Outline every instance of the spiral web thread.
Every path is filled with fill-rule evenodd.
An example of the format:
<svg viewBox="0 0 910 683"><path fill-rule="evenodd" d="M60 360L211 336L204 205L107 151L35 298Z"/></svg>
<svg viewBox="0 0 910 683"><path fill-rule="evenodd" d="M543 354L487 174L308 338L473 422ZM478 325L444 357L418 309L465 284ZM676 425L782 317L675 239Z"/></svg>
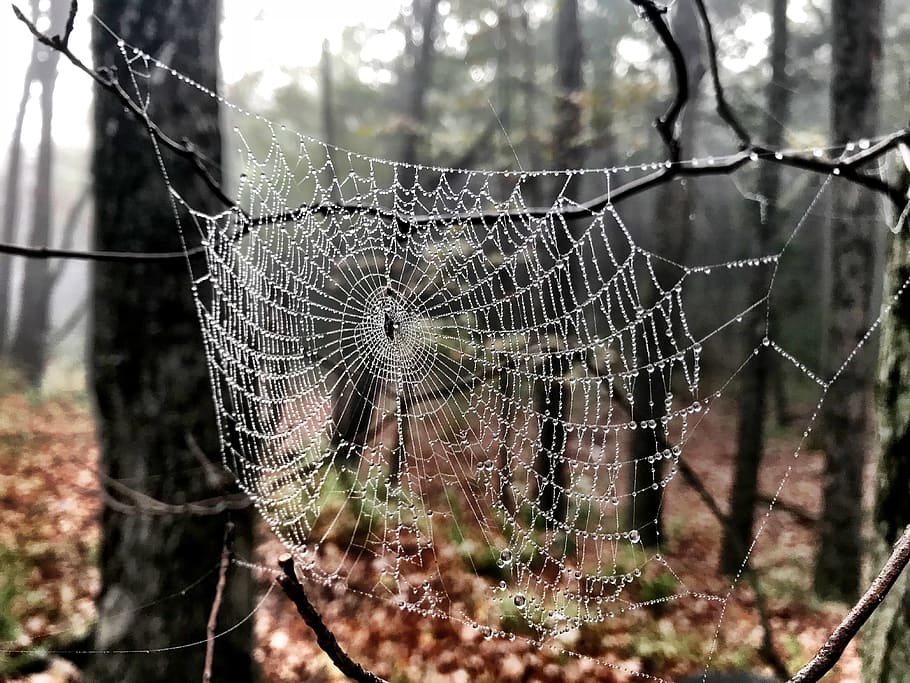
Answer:
<svg viewBox="0 0 910 683"><path fill-rule="evenodd" d="M275 533L297 557L308 578L393 602L406 611L468 622L490 636L515 637L503 616L542 639L645 607L685 599L726 602L726 597L691 589L659 551L641 542L656 522L637 513L637 500L664 493L697 425L737 374L759 353L778 353L818 390L819 401L805 433L807 437L831 383L868 339L894 301L890 300L858 346L834 373L825 378L800 362L771 334L769 305L780 260L832 178L824 179L778 253L690 268L637 245L609 188L659 168L659 164L577 171L491 172L408 166L358 155L287 130L242 109L136 49L121 46L130 70L162 71L219 100L238 121L230 138L242 165L237 180L237 209L213 216L192 210L169 184L182 231L199 229L205 250L205 267L194 266L194 289L211 375L225 461ZM691 329L688 290L697 280L759 268L767 270L768 294L705 330ZM716 390L702 389L702 348L746 316L761 315L770 334ZM485 585L499 611L476 608L444 569L454 552ZM640 577L673 576L674 594L646 600L637 588ZM529 206L526 197L538 194L546 186L552 199L544 208ZM579 196L606 195L602 207L585 211ZM631 444L636 431L651 447L636 456ZM148 77L133 82L146 102Z"/></svg>

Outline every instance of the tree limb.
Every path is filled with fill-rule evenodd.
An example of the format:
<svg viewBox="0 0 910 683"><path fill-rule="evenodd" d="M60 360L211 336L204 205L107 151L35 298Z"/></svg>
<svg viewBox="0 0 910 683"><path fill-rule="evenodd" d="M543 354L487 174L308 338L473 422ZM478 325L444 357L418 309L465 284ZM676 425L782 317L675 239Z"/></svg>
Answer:
<svg viewBox="0 0 910 683"><path fill-rule="evenodd" d="M833 667L842 655L847 645L883 600L910 561L910 526L907 526L894 547L892 554L865 593L847 614L815 656L795 675L790 679L791 683L815 683Z"/></svg>
<svg viewBox="0 0 910 683"><path fill-rule="evenodd" d="M106 504L124 514L183 515L207 516L220 514L227 510L244 509L250 506L251 502L245 493L232 493L196 501L181 503L167 503L147 495L99 471L98 474L103 484L128 502L113 497L106 490L102 489Z"/></svg>
<svg viewBox="0 0 910 683"><path fill-rule="evenodd" d="M685 58L669 27L664 19L666 9L658 6L651 0L631 0L638 10L652 25L671 58L676 86L676 92L665 114L657 118L654 124L669 152L669 160L674 163L680 162L681 148L676 123L689 98L688 70Z"/></svg>
<svg viewBox="0 0 910 683"><path fill-rule="evenodd" d="M309 600L296 574L295 564L292 555L285 553L278 557L278 564L284 573L275 579L295 606L299 614L314 633L320 648L326 653L338 669L349 678L360 683L386 683L384 680L366 670L347 655L338 643L334 635L324 623L321 616Z"/></svg>

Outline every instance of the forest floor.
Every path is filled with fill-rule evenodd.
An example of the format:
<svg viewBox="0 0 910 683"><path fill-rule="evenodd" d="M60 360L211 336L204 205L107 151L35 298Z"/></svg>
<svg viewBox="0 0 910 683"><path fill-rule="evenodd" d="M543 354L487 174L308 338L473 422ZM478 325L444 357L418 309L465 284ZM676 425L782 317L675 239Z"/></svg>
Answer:
<svg viewBox="0 0 910 683"><path fill-rule="evenodd" d="M430 619L399 610L391 604L320 586L310 587L311 597L345 649L363 665L391 681L617 681L677 678L710 670L743 669L770 674L758 655L762 634L753 591L741 579L723 603L683 597L656 609L639 609L593 627L573 630L542 646L525 639L484 638L478 630L455 620ZM94 619L93 598L99 587L96 566L99 538L97 520L101 502L95 476L97 451L90 407L81 395L64 393L43 398L10 392L0 397L0 642L0 681L11 664L10 650L30 650L37 655L88 634ZM796 435L777 428L772 432L761 475L761 491L772 496L786 478L778 507L759 506L764 528L751 558L760 575L776 650L791 672L812 656L847 610L844 605L819 603L811 597L810 582L814 542L813 519L819 515L821 456L809 450L794 458ZM696 494L677 477L667 490L664 511L669 542L660 550L689 591L722 596L730 591L730 579L717 575L720 527ZM265 683L344 680L318 648L314 638L280 590L272 590L256 614L254 658L259 662ZM733 431L730 418L715 413L698 426L699 439L688 447L689 464L697 470L707 488L722 502L730 482ZM284 547L263 525L254 561L265 569L255 570L263 593L274 580L269 570ZM489 591L453 553L436 552L455 591ZM8 680L44 683L81 680L71 666L52 658L56 674L45 672ZM854 640L829 680L859 682L859 660ZM239 565L231 571L251 571Z"/></svg>

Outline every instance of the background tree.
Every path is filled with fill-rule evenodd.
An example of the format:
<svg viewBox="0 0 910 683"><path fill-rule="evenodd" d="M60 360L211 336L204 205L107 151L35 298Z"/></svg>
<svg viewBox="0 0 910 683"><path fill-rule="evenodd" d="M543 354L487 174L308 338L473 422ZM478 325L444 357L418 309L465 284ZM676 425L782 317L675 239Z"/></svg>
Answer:
<svg viewBox="0 0 910 683"><path fill-rule="evenodd" d="M902 220L895 218L900 230L892 241L886 273L884 297L887 302L901 296L885 318L882 327L876 400L877 425L879 438L872 520L872 532L868 550L868 568L876 571L890 555L893 545L910 523L910 393L910 307L903 288L910 275L910 225L905 214ZM905 679L910 667L910 578L905 571L890 594L874 613L862 634L863 680L869 683L897 683ZM910 174L906 170L901 174L903 186L910 188Z"/></svg>
<svg viewBox="0 0 910 683"><path fill-rule="evenodd" d="M180 261L97 265L93 288L94 320L91 347L92 385L97 411L102 483L116 479L160 501L179 503L219 496L226 486L210 475L221 466L210 462L219 452L209 381L186 264ZM156 653L155 649L199 640L205 633L222 547L225 514L206 516L166 516L144 513L126 514L107 504L102 514L101 591L97 600L98 620L95 647L105 653L91 659L87 680L162 682L196 680L203 671L203 649ZM96 142L92 164L96 210L95 241L97 248L155 252L181 249L167 192L143 125L126 114L123 105L107 92L97 92L94 119ZM173 66L213 91L217 88L219 4L204 0L183 0L165 5L147 0L99 0L94 5L93 54L96 65L120 64L120 50L104 24L151 55L171 48ZM221 156L217 100L169 78L160 86L148 114L158 125L180 138L187 135L216 170ZM218 640L213 680L249 681L253 679L251 621L246 622ZM248 572L231 573L218 623L234 626L252 610L252 575ZM210 194L190 164L176 160L169 168L169 178L193 207L214 209ZM249 511L234 512L238 552L248 556L253 525ZM178 603L162 601L162 596L178 593L192 587ZM127 69L117 72L128 92L133 92ZM199 242L200 236L192 229L186 231L187 247ZM153 650L147 655L111 653L107 650Z"/></svg>
<svg viewBox="0 0 910 683"><path fill-rule="evenodd" d="M542 352L557 351L544 357L541 374L551 379L534 382L535 408L540 415L539 449L534 464L534 495L540 510L553 516L559 523L566 520L570 480L566 455L567 442L566 423L571 417L571 387L561 379L571 369L562 349L542 349ZM580 168L583 164L581 95L584 87L582 69L584 52L577 0L561 0L558 4L554 29L556 53L556 77L555 122L553 130L554 164L558 170ZM578 264L574 263L572 268L560 270L557 291L543 319L568 321L568 313L574 306L573 285L580 281ZM557 259L571 252L575 232L573 222L555 222ZM580 183L570 180L564 194L574 198L580 191ZM561 192L566 179L560 176L555 179L554 193ZM542 253L541 258L548 267L555 270L553 260ZM567 330L558 330L559 338L566 338Z"/></svg>
<svg viewBox="0 0 910 683"><path fill-rule="evenodd" d="M862 549L862 476L868 442L867 417L872 364L869 349L864 348L853 354L869 328L875 276L875 219L878 213L878 199L854 184L839 182L834 191L831 224L831 260L833 274L830 325L827 335L831 361L835 365L837 394L825 403L820 426L826 457L823 510L820 523L820 539L815 568L815 590L822 598L852 600L859 590ZM858 3L847 0L832 1L832 58L831 103L833 144L842 147L850 141L874 135L878 119L882 18L882 0Z"/></svg>
<svg viewBox="0 0 910 683"><path fill-rule="evenodd" d="M44 371L50 320L50 307L52 288L52 273L49 261L37 259L28 262L25 267L17 330L10 349L13 364L22 370L28 383L32 385L39 384ZM28 242L35 244L49 244L51 235L53 209L52 174L54 147L52 132L54 91L60 54L55 50L47 50L43 60L39 59L34 68L33 77L40 86L41 137L39 144L35 179L32 224ZM53 0L50 4L49 19L51 26L64 27L70 4L64 0Z"/></svg>
<svg viewBox="0 0 910 683"><path fill-rule="evenodd" d="M766 332L766 316L752 314L745 331L745 349L761 349L744 371L739 410L735 471L730 501L730 523L724 530L725 539L722 545L721 570L733 575L741 566L745 549L751 537L758 494L758 473L763 451L769 376L773 359L770 349L761 345ZM789 109L790 89L787 65L789 34L787 15L787 0L772 0L771 78L766 88L767 108L765 143L775 149L782 147ZM773 253L774 234L781 214L777 206L780 181L780 167L769 163L760 166L758 182L758 201L751 206L746 224L752 226L750 255ZM752 273L748 303L761 300L768 291L769 272L765 269L757 267Z"/></svg>
<svg viewBox="0 0 910 683"><path fill-rule="evenodd" d="M39 54L44 54L47 48L36 41L32 45L31 56L24 75L22 89L8 154L4 192L4 202L2 236L4 242L13 242L16 235L16 226L19 216L20 182L23 174L22 165L22 132L27 108L30 98L30 90L39 62ZM12 326L9 318L12 287L12 272L13 258L8 255L0 255L0 352L6 352L8 331ZM37 1L32 3L32 19L37 20Z"/></svg>
<svg viewBox="0 0 910 683"><path fill-rule="evenodd" d="M629 524L639 530L642 544L654 546L657 542L661 531L663 460L653 458L666 434L661 419L667 412L666 397L672 388L665 385L659 372L641 374L634 386L631 418L639 422L656 420L656 429L637 429L632 436L632 458L636 461L629 469L629 488L636 494L629 512ZM692 154L695 144L698 93L705 70L702 36L694 0L681 0L677 3L671 26L673 35L685 60L689 95L680 123L679 145L682 154ZM653 222L661 254L676 263L684 263L691 236L694 199L687 183L674 180L658 189ZM642 282L642 305L647 309L652 308L662 295L676 284L680 273L666 261L658 260L654 263L655 282ZM661 344L667 339L667 322L659 314L651 318L654 330L643 324L640 330L638 367L643 368L653 361L647 354L656 353L663 357L668 353L667 348L653 348L654 343Z"/></svg>

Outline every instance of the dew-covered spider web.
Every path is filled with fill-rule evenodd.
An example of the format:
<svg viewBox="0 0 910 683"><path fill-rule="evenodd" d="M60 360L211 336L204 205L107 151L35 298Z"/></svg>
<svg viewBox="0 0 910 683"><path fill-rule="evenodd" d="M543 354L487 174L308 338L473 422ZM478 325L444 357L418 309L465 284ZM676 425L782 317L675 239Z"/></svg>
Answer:
<svg viewBox="0 0 910 683"><path fill-rule="evenodd" d="M211 377L224 461L297 562L306 579L391 603L420 616L458 620L490 637L523 638L542 643L635 613L666 615L681 601L700 603L720 630L729 592L692 584L664 550L669 532L657 526L666 491L699 441L699 427L718 401L735 393L735 378L758 354L775 354L818 401L805 429L804 442L831 384L845 365L827 374L800 360L777 335L771 310L779 267L833 178L806 185L805 199L772 252L711 264L678 262L671 250L642 238L661 227L630 224L614 190L660 169L662 163L579 171L491 172L404 165L345 151L284 128L221 99L236 124L227 136L240 165L233 178L237 207L209 216L183 204L179 187L170 187L184 236L201 237L205 258L189 260ZM716 307L717 294L758 271L766 280L765 296ZM123 46L129 68L181 79L187 87L209 92L156 60ZM740 349L741 326L756 317L767 333L755 348ZM732 372L719 376L704 367L713 346L714 359L737 353ZM467 569L471 585L446 569L455 562ZM143 100L154 78L135 79ZM775 501L790 475L789 467L777 481ZM689 164L724 163L722 157Z"/></svg>

